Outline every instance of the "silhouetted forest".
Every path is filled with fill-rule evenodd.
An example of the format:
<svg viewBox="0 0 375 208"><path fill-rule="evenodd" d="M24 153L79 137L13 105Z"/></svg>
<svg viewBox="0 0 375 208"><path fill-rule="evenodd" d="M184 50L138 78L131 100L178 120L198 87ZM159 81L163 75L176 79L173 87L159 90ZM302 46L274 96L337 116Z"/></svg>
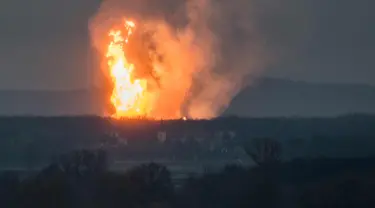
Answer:
<svg viewBox="0 0 375 208"><path fill-rule="evenodd" d="M15 172L3 172L0 178L0 201L1 207L70 207L190 207L308 207L372 207L375 202L374 158L342 159L303 159L284 162L279 159L281 150L275 141L267 139L260 139L247 151L252 158L257 161L257 165L252 167L244 167L232 165L227 166L219 172L207 172L198 176L187 178L181 187L176 188L171 178L171 173L165 166L154 163L145 164L135 167L125 172L112 172L107 169L107 153L101 150L83 150L71 152L63 155L35 175L24 178L19 177Z"/></svg>
<svg viewBox="0 0 375 208"><path fill-rule="evenodd" d="M238 118L234 117L209 120L177 120L159 121L143 119L114 120L96 117L0 117L0 207L182 207L303 207L372 207L375 202L375 154L375 128L375 116L355 115L332 118ZM224 161L220 170L207 168L195 174L186 173L182 180L175 180L174 167L157 161L170 161L183 167L186 160L198 165L202 161ZM115 168L118 161L142 161L134 166ZM238 160L247 159L250 163L235 163Z"/></svg>
<svg viewBox="0 0 375 208"><path fill-rule="evenodd" d="M146 159L151 157L185 159L200 158L234 157L243 147L243 143L252 138L264 137L277 139L282 145L284 150L283 159L288 159L301 157L305 158L326 157L360 157L373 156L375 149L375 116L357 115L332 118L242 118L231 117L208 120L179 120L159 121L140 119L116 121L99 117L0 117L0 167L38 166L50 163L52 159L61 154L77 149L86 149L103 147L109 150L111 157L129 159Z"/></svg>

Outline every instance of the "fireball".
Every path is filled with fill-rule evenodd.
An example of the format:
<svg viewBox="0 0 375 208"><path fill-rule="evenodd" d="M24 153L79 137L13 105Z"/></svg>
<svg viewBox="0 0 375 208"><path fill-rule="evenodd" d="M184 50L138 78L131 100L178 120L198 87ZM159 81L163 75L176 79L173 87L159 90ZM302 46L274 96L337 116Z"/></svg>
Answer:
<svg viewBox="0 0 375 208"><path fill-rule="evenodd" d="M117 118L147 116L147 104L148 103L146 94L147 90L147 79L135 78L135 65L129 62L125 53L125 50L129 42L129 39L135 29L136 25L133 21L125 21L122 29L112 30L108 33L110 40L108 46L106 55L109 72L113 87L110 100L115 110L115 111L112 117Z"/></svg>

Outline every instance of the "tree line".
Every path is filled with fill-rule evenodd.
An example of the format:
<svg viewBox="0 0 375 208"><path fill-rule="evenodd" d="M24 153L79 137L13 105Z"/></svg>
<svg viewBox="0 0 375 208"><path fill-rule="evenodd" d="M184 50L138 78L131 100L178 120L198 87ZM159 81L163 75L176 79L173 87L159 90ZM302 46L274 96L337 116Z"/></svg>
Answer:
<svg viewBox="0 0 375 208"><path fill-rule="evenodd" d="M245 145L246 152L257 165L250 167L244 167L230 164L218 172L207 172L201 175L187 178L181 187L176 187L172 179L170 171L164 165L152 163L140 165L125 172L113 172L108 169L108 153L101 149L93 150L78 150L62 155L38 173L25 178L17 177L16 173L10 172L2 174L0 178L0 207L7 207L110 207L205 207L264 207L268 208L289 207L314 208L329 207L373 207L375 200L375 168L374 164L375 158L368 157L364 158L338 159L327 158L305 159L298 159L290 161L282 161L283 148L279 141L269 138L256 138L248 141Z"/></svg>

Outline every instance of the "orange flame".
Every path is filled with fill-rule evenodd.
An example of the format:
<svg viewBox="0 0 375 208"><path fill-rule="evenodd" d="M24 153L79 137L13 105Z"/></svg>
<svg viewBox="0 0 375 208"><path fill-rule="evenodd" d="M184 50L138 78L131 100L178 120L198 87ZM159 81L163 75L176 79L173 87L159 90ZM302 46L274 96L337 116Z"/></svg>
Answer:
<svg viewBox="0 0 375 208"><path fill-rule="evenodd" d="M132 34L135 27L135 23L131 21L125 21L124 28L125 26L125 33L120 30L111 30L109 34L111 40L108 46L106 57L107 57L109 70L113 85L113 89L111 97L111 102L115 109L115 113L111 116L116 118L145 116L147 113L147 98L145 94L147 86L147 80L143 79L136 79L133 73L135 69L134 65L127 60L124 48L129 41L129 38Z"/></svg>

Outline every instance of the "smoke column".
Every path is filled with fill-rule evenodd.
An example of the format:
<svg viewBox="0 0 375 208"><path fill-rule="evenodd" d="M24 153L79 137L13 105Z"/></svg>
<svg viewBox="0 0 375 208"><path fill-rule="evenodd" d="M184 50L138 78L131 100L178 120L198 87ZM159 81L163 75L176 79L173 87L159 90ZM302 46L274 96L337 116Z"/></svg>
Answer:
<svg viewBox="0 0 375 208"><path fill-rule="evenodd" d="M247 77L257 75L269 60L270 54L266 52L264 42L257 30L257 25L251 21L252 10L249 1L235 0L141 0L136 1L128 0L104 0L97 12L90 20L89 25L92 45L98 50L100 54L104 54L105 48L105 39L109 30L125 18L130 18L143 24L145 29L154 32L152 37L157 54L162 54L162 60L150 53L153 68L158 75L161 88L150 91L152 106L151 117L174 118L185 116L192 118L210 118L218 116L224 111L234 96L245 86L249 84Z"/></svg>

